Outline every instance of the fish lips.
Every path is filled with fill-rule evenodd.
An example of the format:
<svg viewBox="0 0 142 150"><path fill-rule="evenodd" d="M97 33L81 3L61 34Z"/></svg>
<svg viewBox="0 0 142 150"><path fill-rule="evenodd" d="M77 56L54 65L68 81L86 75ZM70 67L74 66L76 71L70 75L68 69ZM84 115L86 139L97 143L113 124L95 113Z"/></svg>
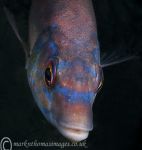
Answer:
<svg viewBox="0 0 142 150"><path fill-rule="evenodd" d="M59 132L68 139L72 141L78 142L84 140L88 137L89 133L89 130L77 128L75 128L63 126L59 124L57 128L58 128Z"/></svg>

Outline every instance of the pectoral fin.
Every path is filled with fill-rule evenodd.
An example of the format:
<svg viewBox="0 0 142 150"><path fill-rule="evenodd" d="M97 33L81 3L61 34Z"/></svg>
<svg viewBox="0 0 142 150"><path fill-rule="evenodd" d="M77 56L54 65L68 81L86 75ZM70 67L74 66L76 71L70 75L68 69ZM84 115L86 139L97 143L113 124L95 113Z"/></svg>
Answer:
<svg viewBox="0 0 142 150"><path fill-rule="evenodd" d="M108 53L110 54L106 53L108 54L104 53L101 57L101 64L102 68L104 68L110 66L111 66L125 62L131 60L140 58L136 55L138 54L133 54L129 55L131 54L127 55L128 54L123 55L114 51L113 53Z"/></svg>
<svg viewBox="0 0 142 150"><path fill-rule="evenodd" d="M29 55L30 57L29 51L30 53L29 48L28 44L25 43L25 40L24 42L20 35L18 30L14 16L8 9L9 8L4 7L4 11L8 20L8 21L10 24L14 32L21 44L25 53L26 62L27 62Z"/></svg>

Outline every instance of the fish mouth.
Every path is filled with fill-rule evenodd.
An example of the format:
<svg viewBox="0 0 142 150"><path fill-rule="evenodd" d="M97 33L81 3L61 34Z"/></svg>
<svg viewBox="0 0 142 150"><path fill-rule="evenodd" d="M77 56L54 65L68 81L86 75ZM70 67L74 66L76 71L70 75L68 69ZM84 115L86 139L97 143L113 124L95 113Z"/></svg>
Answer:
<svg viewBox="0 0 142 150"><path fill-rule="evenodd" d="M89 133L89 130L84 129L80 128L76 128L68 127L61 125L60 126L59 124L58 129L62 135L66 137L68 139L72 141L78 142L84 140L88 137Z"/></svg>

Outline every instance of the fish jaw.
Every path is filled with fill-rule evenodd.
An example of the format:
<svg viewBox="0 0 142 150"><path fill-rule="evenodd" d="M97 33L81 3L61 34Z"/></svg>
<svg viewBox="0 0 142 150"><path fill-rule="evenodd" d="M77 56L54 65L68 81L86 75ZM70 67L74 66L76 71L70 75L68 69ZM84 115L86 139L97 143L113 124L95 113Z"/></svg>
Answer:
<svg viewBox="0 0 142 150"><path fill-rule="evenodd" d="M56 126L60 133L69 140L78 142L83 140L87 138L89 134L89 130L90 132L93 128L93 117L92 108L92 104L87 102L83 102L82 100L76 100L73 102L69 102L64 96L60 94L56 94L55 96L56 98L53 102L51 106L52 118L51 118L54 125L55 126Z"/></svg>
<svg viewBox="0 0 142 150"><path fill-rule="evenodd" d="M84 140L88 137L89 133L93 128L92 115L91 109L89 108L85 108L83 113L79 107L83 107L78 105L78 110L73 106L69 106L63 110L63 112L60 116L53 112L52 111L53 115L52 116L56 115L56 123L55 125L61 134L68 139L72 141L78 142ZM91 112L89 112L85 111L87 110ZM52 120L54 118L53 116Z"/></svg>

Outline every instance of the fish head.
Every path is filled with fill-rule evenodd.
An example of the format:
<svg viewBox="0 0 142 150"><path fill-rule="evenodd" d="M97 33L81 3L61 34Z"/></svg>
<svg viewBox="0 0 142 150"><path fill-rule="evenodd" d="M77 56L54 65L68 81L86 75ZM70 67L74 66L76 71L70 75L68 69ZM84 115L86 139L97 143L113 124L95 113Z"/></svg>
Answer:
<svg viewBox="0 0 142 150"><path fill-rule="evenodd" d="M48 40L40 49L41 52L33 54L33 58L30 61L28 71L28 77L30 86L35 99L39 107L46 119L50 121L53 125L57 127L60 132L67 138L74 141L79 141L83 140L87 138L89 133L93 128L93 119L92 106L97 93L102 84L102 70L101 66L93 61L94 53L97 49L93 49L91 53L87 56L91 58L84 59L86 58L79 55L75 55L64 53L62 53L56 43L52 40Z"/></svg>
<svg viewBox="0 0 142 150"><path fill-rule="evenodd" d="M56 120L57 124L57 127L62 134L66 137L72 140L79 141L83 140L87 138L89 133L93 128L93 119L92 106L98 91L101 86L102 82L102 71L99 65L98 64L94 64L91 66L86 64L83 60L79 58L76 58L71 61L67 60L68 61L60 60L59 61L57 68L57 81L53 91L54 91L54 99L52 104L52 108L51 108L54 120Z"/></svg>

